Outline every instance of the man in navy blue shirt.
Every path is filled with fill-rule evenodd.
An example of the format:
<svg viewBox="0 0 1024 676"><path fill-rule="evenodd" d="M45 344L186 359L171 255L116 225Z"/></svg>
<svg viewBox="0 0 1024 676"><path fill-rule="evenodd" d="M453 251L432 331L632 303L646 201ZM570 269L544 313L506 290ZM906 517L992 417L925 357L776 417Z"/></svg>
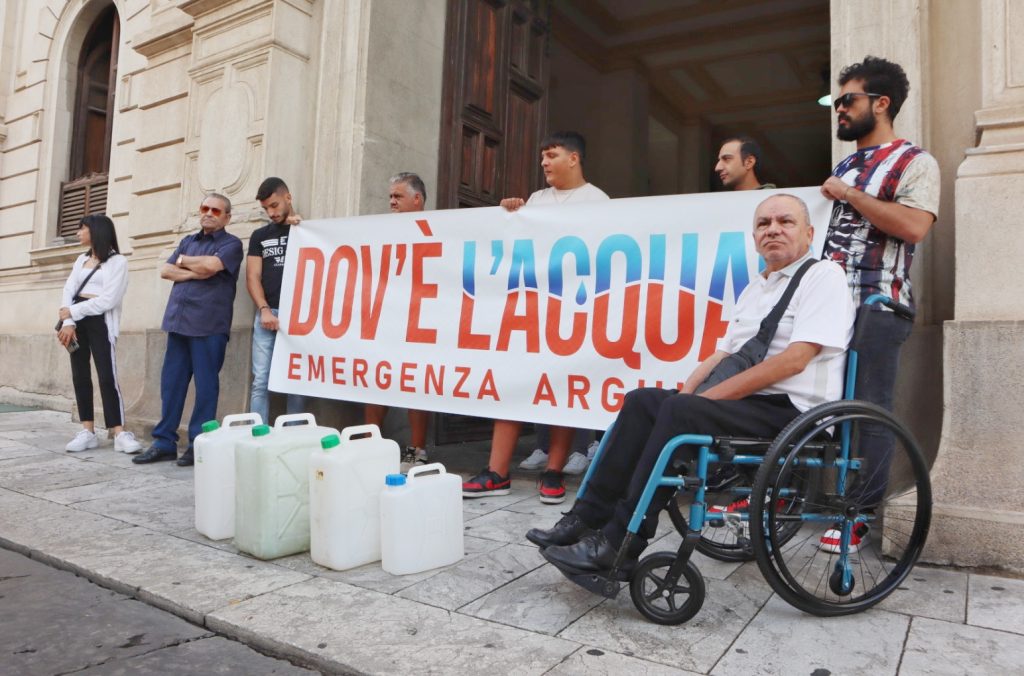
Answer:
<svg viewBox="0 0 1024 676"><path fill-rule="evenodd" d="M190 381L195 380L195 401L188 429L188 448L176 464L183 466L193 465L193 440L201 431L202 423L215 418L219 389L219 372L223 364L232 320L233 302L243 254L241 241L224 230L231 217L231 204L229 198L216 193L209 193L199 208L201 231L185 237L161 269L161 277L174 282L165 311L162 328L167 334L167 344L161 376L161 419L152 432L153 444L146 452L133 458L133 462L139 464L175 459L177 455L178 430Z"/></svg>

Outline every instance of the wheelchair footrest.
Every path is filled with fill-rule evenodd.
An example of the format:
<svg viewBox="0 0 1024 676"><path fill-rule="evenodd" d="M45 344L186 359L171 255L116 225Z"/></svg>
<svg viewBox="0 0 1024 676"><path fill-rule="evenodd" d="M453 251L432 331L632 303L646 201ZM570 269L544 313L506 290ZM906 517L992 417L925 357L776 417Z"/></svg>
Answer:
<svg viewBox="0 0 1024 676"><path fill-rule="evenodd" d="M580 570L552 562L551 563L571 581L589 591L609 599L615 598L621 589L624 582L628 582L628 574L621 571L615 576L620 579L612 579L603 575L606 571L597 572Z"/></svg>

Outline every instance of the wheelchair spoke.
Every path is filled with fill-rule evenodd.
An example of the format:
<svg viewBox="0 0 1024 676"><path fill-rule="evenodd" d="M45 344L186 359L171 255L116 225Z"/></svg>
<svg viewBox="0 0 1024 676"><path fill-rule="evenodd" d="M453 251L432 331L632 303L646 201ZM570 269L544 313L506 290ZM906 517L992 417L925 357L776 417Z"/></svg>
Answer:
<svg viewBox="0 0 1024 676"><path fill-rule="evenodd" d="M847 614L868 608L888 596L908 574L920 554L928 528L930 497L927 467L911 435L886 411L863 401L843 401L824 404L801 415L778 436L759 471L751 497L751 522L764 519L765 526L752 529L752 543L759 566L774 590L787 601L805 611L824 616ZM841 429L848 435L850 456L838 455L817 441L830 429ZM796 515L803 521L800 531L783 534ZM795 495L796 499L772 501L772 495ZM884 446L885 439L895 440L891 446Z"/></svg>

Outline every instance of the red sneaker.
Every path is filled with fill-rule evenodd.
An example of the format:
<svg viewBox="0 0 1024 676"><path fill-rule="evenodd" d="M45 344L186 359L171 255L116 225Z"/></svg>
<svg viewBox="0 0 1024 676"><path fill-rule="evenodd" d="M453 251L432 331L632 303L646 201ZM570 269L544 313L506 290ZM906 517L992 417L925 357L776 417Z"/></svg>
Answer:
<svg viewBox="0 0 1024 676"><path fill-rule="evenodd" d="M489 496L498 496L507 495L510 491L511 482L509 477L503 477L486 467L478 475L462 483L462 494L464 498L477 498Z"/></svg>
<svg viewBox="0 0 1024 676"><path fill-rule="evenodd" d="M736 513L749 511L749 498L743 498L732 503L725 507L719 506L712 506L707 511L708 514L715 514Z"/></svg>
<svg viewBox="0 0 1024 676"><path fill-rule="evenodd" d="M870 528L867 523L858 523L853 526L850 538L848 553L856 553L867 542ZM818 547L823 551L836 554L840 553L842 530L838 528L831 528L820 539Z"/></svg>
<svg viewBox="0 0 1024 676"><path fill-rule="evenodd" d="M549 469L542 473L538 480L538 488L541 502L547 504L558 504L564 502L566 494L563 473L558 471Z"/></svg>

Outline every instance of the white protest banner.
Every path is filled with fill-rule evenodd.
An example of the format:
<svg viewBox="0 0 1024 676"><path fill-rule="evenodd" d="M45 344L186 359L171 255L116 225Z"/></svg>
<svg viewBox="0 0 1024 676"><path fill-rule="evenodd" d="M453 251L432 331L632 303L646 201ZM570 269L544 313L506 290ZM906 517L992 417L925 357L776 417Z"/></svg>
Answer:
<svg viewBox="0 0 1024 676"><path fill-rule="evenodd" d="M270 386L274 391L504 419L532 421L586 428L604 428L613 420L625 393L640 386L679 387L699 361L713 352L726 327L731 307L760 264L751 237L754 208L773 192L787 192L803 198L809 205L818 253L831 209L816 187L784 191L757 191L620 199L571 205L527 206L512 214L498 207L380 215L303 222L291 231L281 296L280 328L274 350Z"/></svg>

